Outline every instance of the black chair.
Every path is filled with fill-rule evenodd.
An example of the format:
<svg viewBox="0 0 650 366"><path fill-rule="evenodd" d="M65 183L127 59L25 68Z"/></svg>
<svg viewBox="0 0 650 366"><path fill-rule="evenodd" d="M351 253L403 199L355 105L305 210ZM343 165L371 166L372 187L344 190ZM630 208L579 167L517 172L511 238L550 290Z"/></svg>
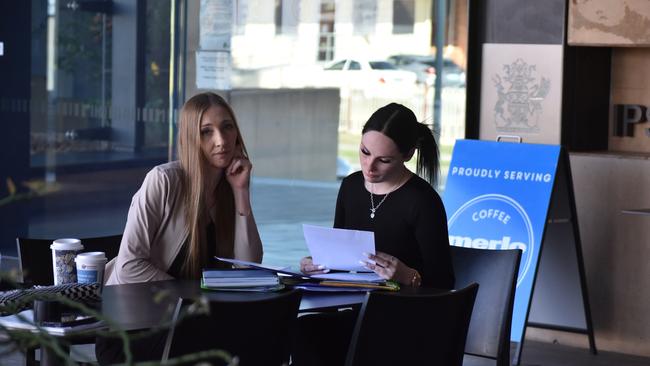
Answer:
<svg viewBox="0 0 650 366"><path fill-rule="evenodd" d="M174 317L174 325L170 330L163 353L162 361L193 353L208 350L223 350L239 358L240 366L265 365L277 366L289 363L291 340L301 299L301 293L295 289L281 294L270 293L265 299L245 301L209 301L210 315L189 315L177 323L178 315L185 306L192 301L179 300ZM226 365L221 359L206 359L214 365ZM197 361L185 363L193 366Z"/></svg>
<svg viewBox="0 0 650 366"><path fill-rule="evenodd" d="M428 295L413 294L414 295L373 292L368 293L360 311L346 359L346 366L376 365L434 365L457 366L462 365L466 337L475 297L479 286L474 283L463 289Z"/></svg>
<svg viewBox="0 0 650 366"><path fill-rule="evenodd" d="M22 274L22 282L27 285L54 285L52 256L50 246L54 240L47 239L16 238L17 250L19 259L20 271ZM119 251L122 235L118 235L80 239L84 247L83 252L100 251L105 252L107 259L110 260L116 257Z"/></svg>
<svg viewBox="0 0 650 366"><path fill-rule="evenodd" d="M518 249L510 250L495 250L479 249L451 246L451 252L456 280L456 287L460 288L474 282L480 285L469 328L465 350L466 355L464 365L486 365L507 366L511 365L510 356L510 335L515 291L518 272L522 252Z"/></svg>

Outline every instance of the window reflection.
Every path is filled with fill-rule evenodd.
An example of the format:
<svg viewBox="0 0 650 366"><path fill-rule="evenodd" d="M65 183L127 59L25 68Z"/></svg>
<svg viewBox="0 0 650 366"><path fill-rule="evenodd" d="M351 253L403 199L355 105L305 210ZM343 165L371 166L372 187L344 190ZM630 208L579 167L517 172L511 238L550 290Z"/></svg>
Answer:
<svg viewBox="0 0 650 366"><path fill-rule="evenodd" d="M28 20L31 25L30 98L3 98L0 109L15 111L29 122L28 137L17 149L25 152L27 177L17 177L13 170L3 167L2 177L15 176L18 193L39 192L0 208L25 212L20 233L6 227L0 249L3 253L15 251L14 243L6 239L21 235L39 237L114 235L122 230L131 196L138 189L145 171L167 159L174 137L174 112L186 98L202 90L196 85L212 85L234 105L254 163L253 204L265 248L267 264L293 265L306 253L300 225L306 223L331 226L339 179L359 168L358 151L361 127L373 111L390 102L402 103L414 110L419 119L433 126L435 79L442 78L439 130L443 172L449 163L454 140L464 137L465 111L465 72L467 40L467 0L448 0L444 35L436 35L436 0L274 0L233 0L133 1L128 11L113 13L111 6L87 9L84 1L33 0ZM435 44L437 36L444 37L443 68L436 70ZM222 60L200 64L199 55L205 60ZM223 83L210 84L213 77Z"/></svg>
<svg viewBox="0 0 650 366"><path fill-rule="evenodd" d="M455 139L464 137L465 111L465 66L467 23L467 1L448 1L445 16L446 31L443 35L443 68L437 71L436 48L437 1L398 1L365 0L343 1L301 1L293 25L300 30L289 37L284 28L287 1L277 0L274 7L256 6L246 25L247 34L233 34L231 55L233 68L232 100L237 101L243 88L250 94L256 90L277 89L306 105L298 109L295 103L265 100L271 110L256 110L250 114L266 113L271 123L292 125L296 119L303 125L313 124L313 111L316 103L307 96L324 88L335 88L338 92L338 111L335 139L327 143L337 145L336 152L321 149L320 155L312 153L309 148L333 134L315 135L304 129L304 134L272 135L272 139L286 142L273 147L259 140L253 155L257 183L263 186L278 178L277 191L291 186L289 196L307 195L311 199L326 193L309 194L309 187L299 188L302 182L332 182L330 197L335 195L336 177L358 169L358 146L362 125L374 110L392 101L404 104L415 111L419 119L434 126L435 78L441 78L438 131L441 150L442 173L446 173ZM299 217L314 208L301 199L293 209L298 214L292 217L276 210L267 218L263 207L257 221L262 223L261 232L268 252L267 260L276 264L295 265L298 255L291 254L303 245L299 224L308 220ZM333 215L333 201L323 201L319 208L328 207L316 221L330 226ZM268 159L269 155L286 156L281 169L266 169L265 164L277 164ZM272 204L268 197L257 197L254 201L262 206L285 206L283 198ZM318 177L299 168L302 164L319 166ZM318 161L294 159L295 154L303 156L320 156ZM252 133L259 133L259 121L250 121ZM292 150L296 137L302 141L303 149ZM440 180L442 190L446 180L444 176ZM193 89L192 81L188 79L188 88ZM237 112L247 114L252 110L240 110ZM276 32L263 31L272 27ZM293 239L299 243L292 247Z"/></svg>

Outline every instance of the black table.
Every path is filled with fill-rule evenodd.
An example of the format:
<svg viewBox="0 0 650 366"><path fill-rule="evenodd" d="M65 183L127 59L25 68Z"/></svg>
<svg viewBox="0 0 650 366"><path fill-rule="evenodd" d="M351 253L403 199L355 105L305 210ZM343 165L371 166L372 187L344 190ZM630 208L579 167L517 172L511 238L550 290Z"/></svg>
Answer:
<svg viewBox="0 0 650 366"><path fill-rule="evenodd" d="M108 286L104 287L102 298L102 314L113 321L118 327L126 331L147 329L159 324L171 315L179 297L188 298L196 298L203 295L209 299L225 301L260 300L277 296L277 292L238 292L202 290L198 281L190 280L172 280L166 281ZM315 311L354 306L362 303L366 292L303 292L299 312Z"/></svg>
<svg viewBox="0 0 650 366"><path fill-rule="evenodd" d="M259 300L278 296L279 292L250 292L216 291L204 290L200 288L199 281L193 280L172 280L142 283L108 286L104 287L102 296L101 313L111 321L112 328L127 331L133 331L149 329L170 320L179 297L188 298L197 298L202 295L212 300L226 301ZM303 291L299 312L308 312L330 310L348 307L359 306L365 298L365 292L313 292ZM42 354L42 365L57 365L60 361L47 348ZM399 291L408 294L419 293L439 293L441 290L429 289L414 289L407 287ZM89 338L82 335L65 337L71 343L88 343ZM95 337L90 337L91 342Z"/></svg>

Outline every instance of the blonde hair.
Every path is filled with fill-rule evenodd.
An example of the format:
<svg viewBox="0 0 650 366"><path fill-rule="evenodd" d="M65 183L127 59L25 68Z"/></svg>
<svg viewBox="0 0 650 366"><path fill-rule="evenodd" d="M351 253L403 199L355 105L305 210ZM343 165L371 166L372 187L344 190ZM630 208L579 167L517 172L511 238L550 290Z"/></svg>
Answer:
<svg viewBox="0 0 650 366"><path fill-rule="evenodd" d="M205 202L208 195L212 194L216 195L216 231L217 255L232 258L234 253L235 209L233 192L230 185L223 175L214 192L204 192L204 181L208 164L201 150L201 143L200 126L203 115L210 107L216 106L223 107L230 114L237 132L236 142L241 148L243 157L248 158L248 154L244 144L234 112L228 103L220 96L214 93L206 92L194 96L185 103L181 111L178 135L178 155L184 175L181 187L185 203L186 226L189 233L189 245L183 266L181 271L189 278L200 278L202 267L207 264L207 245L204 232L205 224L202 213L206 211Z"/></svg>

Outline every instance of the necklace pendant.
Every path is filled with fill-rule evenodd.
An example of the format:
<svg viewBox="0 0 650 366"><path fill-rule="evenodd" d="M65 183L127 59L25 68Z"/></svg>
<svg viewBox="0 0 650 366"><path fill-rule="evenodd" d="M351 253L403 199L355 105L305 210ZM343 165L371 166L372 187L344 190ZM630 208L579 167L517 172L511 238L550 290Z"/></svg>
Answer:
<svg viewBox="0 0 650 366"><path fill-rule="evenodd" d="M370 218L373 219L374 219L375 215L374 212L370 214Z"/></svg>

